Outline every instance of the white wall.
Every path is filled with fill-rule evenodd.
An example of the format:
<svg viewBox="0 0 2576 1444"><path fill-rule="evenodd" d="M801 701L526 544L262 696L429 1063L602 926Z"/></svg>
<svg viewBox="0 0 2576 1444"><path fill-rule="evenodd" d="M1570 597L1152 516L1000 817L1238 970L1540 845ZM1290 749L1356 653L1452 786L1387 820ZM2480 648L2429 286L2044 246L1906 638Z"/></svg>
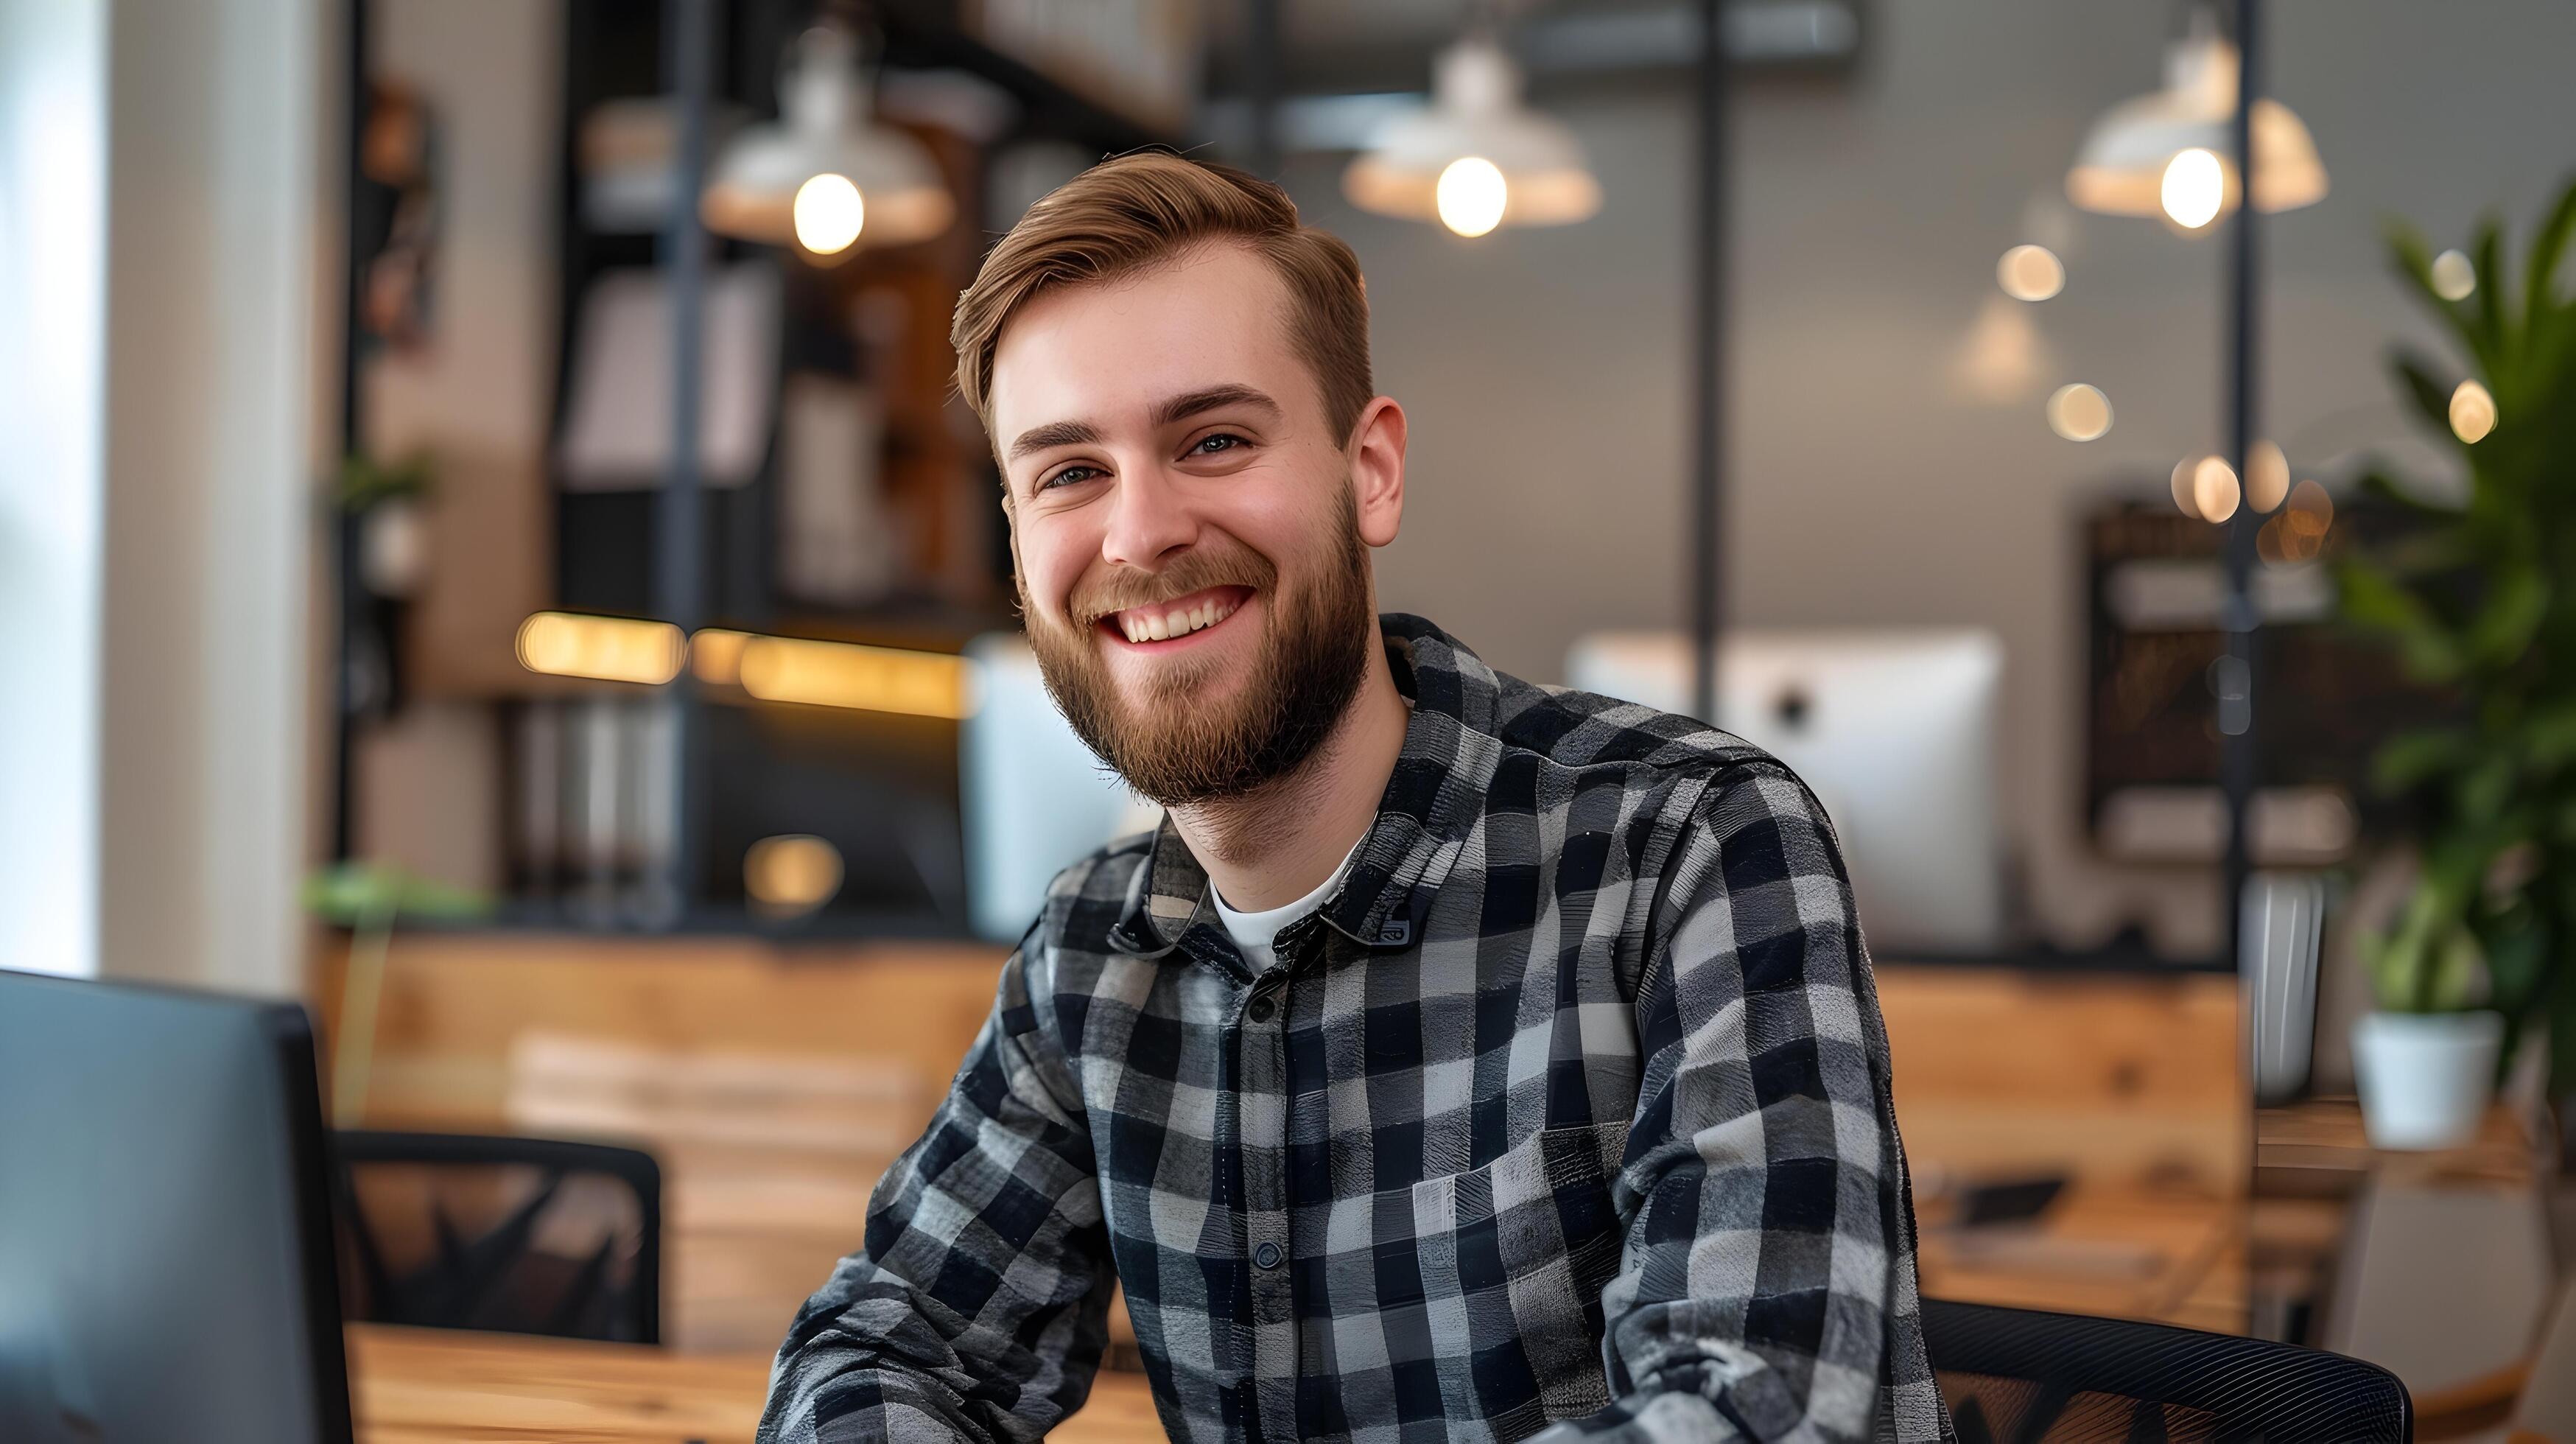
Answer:
<svg viewBox="0 0 2576 1444"><path fill-rule="evenodd" d="M2087 125L2108 104L2156 86L2172 7L2017 0L1891 0L1873 7L1868 60L1850 83L1749 86L1737 111L1727 609L1742 624L1977 624L2007 640L2006 803L2042 922L2064 942L2090 942L2139 915L2174 949L2210 946L2219 914L2205 870L2113 869L2090 857L2079 817L2084 659L2078 518L2105 495L2158 488L2177 457L2220 444L2220 252L2149 222L2074 215L2061 202L2061 178ZM1370 278L1380 385L1413 411L1413 469L1405 534L1379 565L1385 603L1438 619L1505 669L1552 680L1573 637L1603 627L1682 625L1689 428L1685 275L1692 127L1684 93L1555 103L1591 149L1608 198L1602 217L1568 230L1504 232L1479 243L1354 212L1337 195L1337 161L1299 161L1288 180L1308 216L1352 241ZM2285 0L2275 5L2273 87L2312 127L2334 186L2327 201L2271 224L2267 425L2302 474L2335 477L2356 448L2404 441L2381 359L2391 337L2428 334L2381 262L2380 220L2402 213L2438 237L2463 237L2479 210L2498 205L2523 228L2576 162L2576 8L2546 0ZM2013 403L1988 405L1958 395L1947 371L2007 247L2040 231L2067 257L2068 290L2030 313L2059 368ZM2047 389L2079 378L2104 387L2118 416L2109 436L2082 447L2054 437L2041 419Z"/></svg>
<svg viewBox="0 0 2576 1444"><path fill-rule="evenodd" d="M0 967L84 974L98 969L96 805L100 568L102 357L109 16L105 0L0 0L0 634L11 654L0 676Z"/></svg>
<svg viewBox="0 0 2576 1444"><path fill-rule="evenodd" d="M114 9L109 187L104 702L100 780L101 948L105 971L280 994L301 989L303 932L296 892L308 852L309 592L322 519L314 410L319 237L337 207L321 204L323 99L322 0L119 0Z"/></svg>

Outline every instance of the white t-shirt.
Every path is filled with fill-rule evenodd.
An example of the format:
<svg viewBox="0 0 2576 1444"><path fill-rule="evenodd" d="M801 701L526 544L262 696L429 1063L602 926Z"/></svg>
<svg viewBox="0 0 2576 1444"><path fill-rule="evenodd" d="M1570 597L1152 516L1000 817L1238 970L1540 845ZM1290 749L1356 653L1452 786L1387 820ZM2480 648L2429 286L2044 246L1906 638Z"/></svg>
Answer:
<svg viewBox="0 0 2576 1444"><path fill-rule="evenodd" d="M1212 886L1211 891L1220 919L1255 975L1265 973L1277 963L1273 940L1290 925L1316 911L1332 894L1351 867L1361 843L1357 842L1329 877L1304 897L1277 908L1250 913L1234 910Z"/></svg>

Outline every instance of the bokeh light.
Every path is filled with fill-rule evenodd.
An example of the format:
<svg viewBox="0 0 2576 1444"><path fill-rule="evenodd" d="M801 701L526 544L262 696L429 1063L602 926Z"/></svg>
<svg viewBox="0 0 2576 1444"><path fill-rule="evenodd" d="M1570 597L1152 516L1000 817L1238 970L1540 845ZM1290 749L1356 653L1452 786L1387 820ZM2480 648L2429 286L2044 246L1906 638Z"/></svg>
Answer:
<svg viewBox="0 0 2576 1444"><path fill-rule="evenodd" d="M2448 419L2452 430L2462 443L2475 444L2491 433L2498 421L2498 411L2492 394L2478 380L2463 380L2454 391L2448 406Z"/></svg>
<svg viewBox="0 0 2576 1444"><path fill-rule="evenodd" d="M2240 487L2236 472L2223 458L2212 455L2201 457L2194 467L2191 480L2192 512L2202 519L2214 523L2224 523L2234 514L2240 499Z"/></svg>
<svg viewBox="0 0 2576 1444"><path fill-rule="evenodd" d="M2112 424L2112 409L2104 393L2090 384L2074 383L2058 388L2047 404L2047 418L2052 429L2064 439L2088 443L2107 433Z"/></svg>
<svg viewBox="0 0 2576 1444"><path fill-rule="evenodd" d="M744 858L745 891L761 910L776 915L793 916L811 912L836 896L845 875L841 853L828 841L812 835L790 834L764 838L752 844Z"/></svg>
<svg viewBox="0 0 2576 1444"><path fill-rule="evenodd" d="M2314 561L2321 555L2331 526L2334 508L2330 496L2319 482L2312 479L2300 481L2290 492L2285 507L2266 522L2257 537L2257 554L2267 563L2286 566Z"/></svg>
<svg viewBox="0 0 2576 1444"><path fill-rule="evenodd" d="M2065 281L2064 268L2058 257L2046 247L2035 244L2020 244L2005 252L1998 264L1998 282L2004 292L2015 299L2028 302L2044 301L2060 293Z"/></svg>
<svg viewBox="0 0 2576 1444"><path fill-rule="evenodd" d="M2286 522L2289 527L2321 538L2330 529L2334 513L2334 506L2330 495L2320 483L2312 479L2300 481L2290 494Z"/></svg>
<svg viewBox="0 0 2576 1444"><path fill-rule="evenodd" d="M2443 300L2455 302L2464 300L2474 292L2477 282L2475 267L2464 253L2456 249L2447 249L2434 258L2429 269L2432 288Z"/></svg>
<svg viewBox="0 0 2576 1444"><path fill-rule="evenodd" d="M2172 500L2182 514L2196 519L2200 517L2194 487L2194 477L2198 466L2204 458L2198 454L2186 456L2176 464L2171 474L2170 484Z"/></svg>
<svg viewBox="0 0 2576 1444"><path fill-rule="evenodd" d="M1500 223L1508 202L1508 184L1502 172L1493 163L1481 157L1469 156L1451 162L1441 173L1436 184L1435 199L1438 215L1446 228L1463 237L1478 237L1493 231Z"/></svg>
<svg viewBox="0 0 2576 1444"><path fill-rule="evenodd" d="M2257 513L2270 513L2282 505L2290 490L2290 470L2288 460L2280 447L2271 441L2262 440L2254 443L2247 458L2246 502Z"/></svg>

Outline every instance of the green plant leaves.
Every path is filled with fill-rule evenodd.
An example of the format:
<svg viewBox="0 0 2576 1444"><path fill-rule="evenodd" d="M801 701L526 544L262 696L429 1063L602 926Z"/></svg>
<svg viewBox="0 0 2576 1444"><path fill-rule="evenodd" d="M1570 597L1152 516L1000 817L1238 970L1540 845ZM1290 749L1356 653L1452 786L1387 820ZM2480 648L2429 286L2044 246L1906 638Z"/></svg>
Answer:
<svg viewBox="0 0 2576 1444"><path fill-rule="evenodd" d="M2376 565L2362 559L2347 559L2336 568L2344 617L2349 621L2384 633L2396 640L2406 672L2417 681L2438 685L2457 679L2466 669L2467 657L2459 639L2440 622L2425 599Z"/></svg>
<svg viewBox="0 0 2576 1444"><path fill-rule="evenodd" d="M2427 728L2399 734L2383 744L2373 759L2373 785L2385 795L2400 795L2453 772L2476 755L2476 739L2464 728Z"/></svg>
<svg viewBox="0 0 2576 1444"><path fill-rule="evenodd" d="M2490 568L2490 592L2466 633L2466 652L2471 660L2492 667L2506 666L2523 656L2547 611L2552 592L2548 582L2535 566L2507 564Z"/></svg>
<svg viewBox="0 0 2576 1444"><path fill-rule="evenodd" d="M2401 350L2393 359L2392 366L2420 415L2445 438L2452 436L2449 419L2449 404L2453 388L2439 381L2428 364L2412 352Z"/></svg>
<svg viewBox="0 0 2576 1444"><path fill-rule="evenodd" d="M2554 287L2554 279L2572 232L2576 232L2576 185L2572 185L2563 192L2535 237L2525 280L2525 329L2536 336L2548 328L2558 307Z"/></svg>
<svg viewBox="0 0 2576 1444"><path fill-rule="evenodd" d="M2459 302L2443 301L2430 283L2432 245L2401 223L2387 229L2392 265L2457 343L2456 359L2399 351L2390 362L2404 404L2448 438L2454 377L2474 375L2495 399L2499 422L2479 443L2458 444L2468 491L2456 508L2426 500L2443 494L2381 471L2360 478L2365 493L2400 504L2416 523L2406 536L2342 555L2333 568L2347 620L2389 638L2409 675L2460 699L2461 723L2391 736L2373 759L2376 786L2410 800L2422 875L2398 916L2363 948L2382 1007L2410 1011L2464 1007L2480 994L2508 1019L2506 1056L2535 1023L2548 1026L2554 1092L2576 1091L2576 578L2565 575L2576 563L2576 305L2557 281L2576 239L2576 183L2564 186L2535 230L2520 274L2507 274L2504 228L2489 218L2464 247L2476 269L2477 290Z"/></svg>

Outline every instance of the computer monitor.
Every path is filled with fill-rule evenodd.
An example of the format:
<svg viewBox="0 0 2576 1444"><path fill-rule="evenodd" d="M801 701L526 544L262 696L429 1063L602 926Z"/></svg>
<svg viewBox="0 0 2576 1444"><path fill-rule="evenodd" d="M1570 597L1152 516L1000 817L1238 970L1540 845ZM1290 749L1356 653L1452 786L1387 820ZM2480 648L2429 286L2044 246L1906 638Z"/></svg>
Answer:
<svg viewBox="0 0 2576 1444"><path fill-rule="evenodd" d="M15 1444L188 1441L192 1444L347 1444L352 1438L312 1034L300 1007L0 971L0 1439Z"/></svg>
<svg viewBox="0 0 2576 1444"><path fill-rule="evenodd" d="M1907 954L1973 955L1993 952L2006 943L1994 737L2003 650L1992 633L1967 629L1734 631L1720 641L1716 724L1778 756L1817 794L1841 839L1864 932L1881 958ZM1568 654L1567 679L1572 687L1679 713L1692 711L1689 641L1673 633L1609 633L1580 638Z"/></svg>

